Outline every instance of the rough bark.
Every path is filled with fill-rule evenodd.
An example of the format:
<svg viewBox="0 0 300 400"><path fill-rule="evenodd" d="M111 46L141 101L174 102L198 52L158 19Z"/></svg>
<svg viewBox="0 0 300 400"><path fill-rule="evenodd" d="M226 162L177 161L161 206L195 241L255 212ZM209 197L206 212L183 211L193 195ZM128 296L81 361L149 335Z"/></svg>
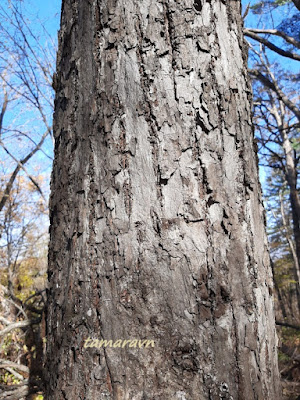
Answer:
<svg viewBox="0 0 300 400"><path fill-rule="evenodd" d="M264 224L264 216L254 151L251 115L251 92L248 79L239 1L210 1L92 0L64 0L63 5L56 81L55 130L55 158L52 179L50 244L46 398L51 399L145 399L235 399L280 399L277 367L275 323L272 299L272 280ZM156 346L146 349L128 348L83 348L87 337L117 341L121 339L153 339Z"/></svg>

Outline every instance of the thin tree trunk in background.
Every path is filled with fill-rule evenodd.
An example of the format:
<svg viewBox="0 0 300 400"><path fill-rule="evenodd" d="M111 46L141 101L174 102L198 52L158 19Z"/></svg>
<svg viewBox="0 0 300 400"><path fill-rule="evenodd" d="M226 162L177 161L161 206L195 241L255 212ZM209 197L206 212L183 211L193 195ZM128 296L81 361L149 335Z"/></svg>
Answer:
<svg viewBox="0 0 300 400"><path fill-rule="evenodd" d="M295 265L298 270L298 274L300 273L299 269L300 257L300 204L298 195L297 184L297 169L293 155L294 151L285 130L283 129L281 134L283 143L283 148L285 153L286 161L286 169L285 173L286 179L288 183L290 191L290 201L292 212L293 226L293 230L295 242L296 250L297 262Z"/></svg>
<svg viewBox="0 0 300 400"><path fill-rule="evenodd" d="M288 124L284 121L285 109L284 104L281 100L279 103L280 112L274 104L272 112L277 122L278 127L281 133L282 145L284 151L285 159L285 167L284 171L285 177L289 187L290 193L290 203L292 212L293 228L294 237L296 250L295 251L291 248L293 257L295 262L295 269L296 267L298 276L300 272L299 268L300 262L300 204L297 187L297 168L296 161L294 157L294 150L291 143L287 133L288 129ZM300 283L300 280L297 281ZM296 256L297 260L295 260Z"/></svg>
<svg viewBox="0 0 300 400"><path fill-rule="evenodd" d="M282 319L285 320L287 317L287 313L285 305L285 302L282 297L280 289L277 282L275 278L274 278L274 282L275 300L275 312L276 316L278 313ZM270 257L270 262L272 270L273 276L274 277L275 277L274 263L273 262L271 258Z"/></svg>
<svg viewBox="0 0 300 400"><path fill-rule="evenodd" d="M285 214L283 194L281 190L279 193L280 209L283 227L282 225L282 232L286 239L288 243L293 259L294 263L293 272L295 282L293 286L296 288L294 292L296 296L296 306L294 310L293 303L293 298L292 294L293 292L289 289L289 295L291 299L291 303L289 309L292 319L299 320L300 301L299 284L300 280L300 276L298 260L295 248L294 243L290 234L289 225Z"/></svg>
<svg viewBox="0 0 300 400"><path fill-rule="evenodd" d="M281 190L279 193L280 209L283 227L282 232L286 237L293 259L294 263L294 267L293 272L295 280L297 283L297 287L299 287L300 277L299 265L294 243L290 234L289 227L285 214L283 194Z"/></svg>
<svg viewBox="0 0 300 400"><path fill-rule="evenodd" d="M46 399L96 399L137 400L280 399L274 312L272 301L272 280L254 147L251 114L251 97L240 13L240 2L213 0L209 2L130 0L123 1L111 0L95 1L64 0L63 5L56 82L55 131L56 145L52 180L49 273ZM126 339L154 340L156 346L147 348L83 348L88 337L115 341Z"/></svg>

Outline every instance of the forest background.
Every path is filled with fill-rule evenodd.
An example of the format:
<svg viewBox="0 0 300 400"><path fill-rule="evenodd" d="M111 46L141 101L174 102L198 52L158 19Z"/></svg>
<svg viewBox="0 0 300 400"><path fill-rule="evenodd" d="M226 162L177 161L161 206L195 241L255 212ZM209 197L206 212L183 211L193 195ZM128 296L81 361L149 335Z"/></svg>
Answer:
<svg viewBox="0 0 300 400"><path fill-rule="evenodd" d="M52 126L55 80L55 63L60 14L60 0L41 2L37 0L2 0L0 4L0 399L43 399L43 352L45 345L45 337L43 313L46 300L48 228L48 201L50 189L50 179L54 148ZM300 321L300 213L299 190L300 132L299 72L300 50L300 2L296 0L243 1L244 35L249 47L249 73L253 86L253 115L260 170L260 176L266 213L266 221L274 279L276 318L280 346L279 362L285 398L290 400L300 398Z"/></svg>

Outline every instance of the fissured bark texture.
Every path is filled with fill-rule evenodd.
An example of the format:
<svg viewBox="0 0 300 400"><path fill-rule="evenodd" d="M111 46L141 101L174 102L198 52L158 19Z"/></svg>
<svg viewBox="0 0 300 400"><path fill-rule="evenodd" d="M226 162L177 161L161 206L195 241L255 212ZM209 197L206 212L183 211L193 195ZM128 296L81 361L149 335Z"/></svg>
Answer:
<svg viewBox="0 0 300 400"><path fill-rule="evenodd" d="M248 78L239 1L147 0L63 0L57 72L54 82L56 87L55 124L55 158L52 179L49 273L46 398L74 400L159 400L280 399L276 352L276 339L272 298L272 282L251 120L251 93ZM145 348L83 348L88 337L115 341L123 339L154 340L156 346Z"/></svg>

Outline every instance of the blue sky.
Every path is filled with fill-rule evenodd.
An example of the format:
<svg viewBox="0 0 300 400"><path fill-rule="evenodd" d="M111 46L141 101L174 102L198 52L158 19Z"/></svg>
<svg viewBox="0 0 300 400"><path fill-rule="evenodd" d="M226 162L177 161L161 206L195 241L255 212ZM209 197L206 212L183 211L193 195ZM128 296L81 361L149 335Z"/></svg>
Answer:
<svg viewBox="0 0 300 400"><path fill-rule="evenodd" d="M38 14L41 20L47 21L47 28L51 34L55 34L59 28L60 17L61 5L61 0L48 0L44 1L38 0L29 0L29 5L28 10L30 10L32 14Z"/></svg>
<svg viewBox="0 0 300 400"><path fill-rule="evenodd" d="M56 42L58 28L59 30L61 0L42 1L36 0L25 0L20 4L26 11L25 15L30 27L36 35L40 37L40 42L43 48L53 48L50 42L53 37ZM45 131L45 126L38 121L40 117L34 108L30 107L28 103L23 98L19 98L19 101L10 102L5 117L4 127L8 129L19 129L26 133L37 143L42 135ZM3 133L3 138L5 145L16 158L20 159L27 154L32 146L28 140L21 136L16 140L13 131L9 132L7 131ZM51 169L51 160L45 156L43 152L38 151L26 166L27 170L34 175L38 173L47 177L47 182ZM5 153L1 146L0 151L0 160L5 162L1 166L1 174L6 174L15 167L15 162ZM52 141L49 137L44 144L43 148L48 155L52 156L53 152L53 148ZM38 22L37 16L48 32L51 38L41 35L41 28ZM52 110L49 106L46 111L50 126L52 122ZM9 16L10 10L6 1L1 5ZM13 74L9 73L9 82L15 82ZM5 67L5 59L1 59L1 66ZM6 21L2 18L1 22L5 27ZM40 57L42 57L41 53L35 53ZM46 194L49 190L45 188Z"/></svg>
<svg viewBox="0 0 300 400"><path fill-rule="evenodd" d="M26 0L26 7L28 11L28 19L32 20L34 16L38 15L39 19L43 22L47 30L52 37L56 38L59 27L61 6L61 0L48 0L44 1L38 0ZM281 21L284 18L288 15L288 7L281 7L271 13L263 15L264 16L255 15L250 11L245 22L245 26L255 28L259 22L260 27L271 28L276 27ZM294 71L298 67L298 63L280 56L280 61L283 66ZM253 5L259 0L242 0L243 12L244 12L248 4ZM265 175L264 170L261 169L260 175L263 182ZM270 56L274 60L279 59L274 53ZM37 156L41 161L43 157L41 153ZM49 147L47 146L51 153L51 143L49 143ZM275 41L273 37L271 41Z"/></svg>

